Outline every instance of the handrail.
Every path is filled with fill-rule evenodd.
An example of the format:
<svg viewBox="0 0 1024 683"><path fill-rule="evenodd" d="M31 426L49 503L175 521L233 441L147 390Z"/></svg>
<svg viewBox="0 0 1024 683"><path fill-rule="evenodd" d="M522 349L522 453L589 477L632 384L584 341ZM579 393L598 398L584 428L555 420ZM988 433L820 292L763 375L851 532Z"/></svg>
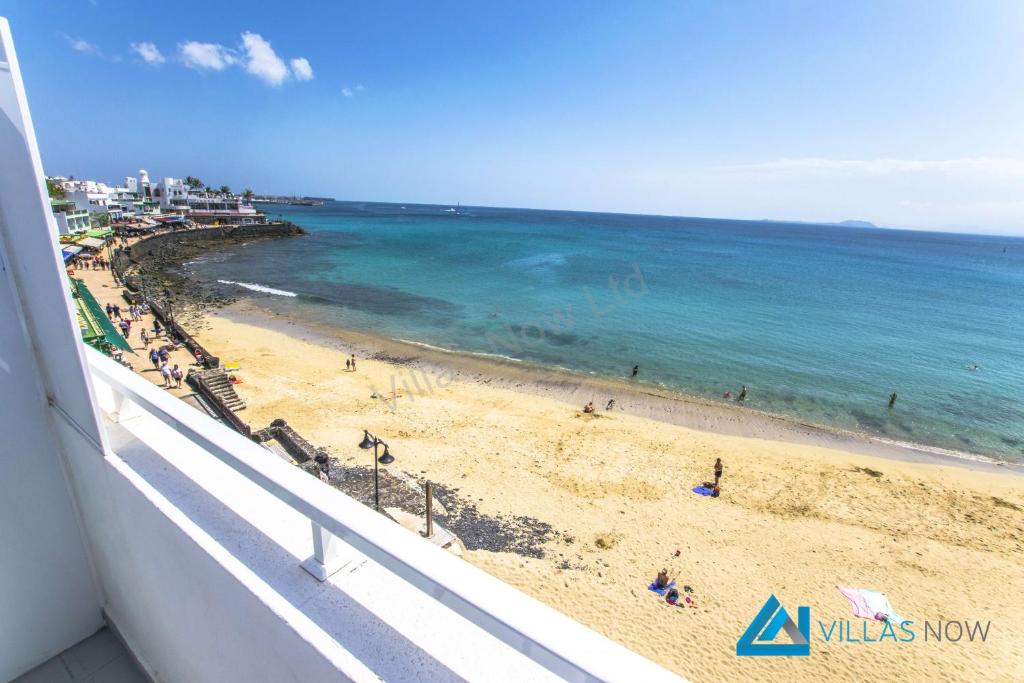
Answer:
<svg viewBox="0 0 1024 683"><path fill-rule="evenodd" d="M572 681L653 681L681 679L659 666L430 543L417 541L408 531L284 461L266 456L265 449L211 419L179 400L154 388L149 382L97 352L88 349L86 355L90 371L121 398L141 408L341 540L561 678Z"/></svg>

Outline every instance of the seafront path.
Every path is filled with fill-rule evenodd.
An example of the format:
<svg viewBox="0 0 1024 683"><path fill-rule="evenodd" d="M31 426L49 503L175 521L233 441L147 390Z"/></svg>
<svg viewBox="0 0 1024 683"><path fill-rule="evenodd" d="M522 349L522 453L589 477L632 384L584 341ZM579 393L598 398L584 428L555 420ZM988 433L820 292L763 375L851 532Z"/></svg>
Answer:
<svg viewBox="0 0 1024 683"><path fill-rule="evenodd" d="M165 327L159 337L154 336L153 331L155 317L151 312L142 314L142 319L132 323L128 340L136 355L124 353L124 359L132 365L133 370L157 386L163 388L179 398L183 398L192 394L193 390L183 381L180 389L163 387L163 378L160 373L149 360L149 350L168 346L169 364L172 368L176 364L185 376L195 364L195 358L184 345L172 350ZM108 303L120 306L122 317L131 320L128 310L129 304L122 295L125 288L117 283L110 269L97 270L75 267L73 276L82 280L101 306L105 308ZM141 329L146 329L151 339L149 347L145 347L141 338ZM129 246L143 238L128 238Z"/></svg>

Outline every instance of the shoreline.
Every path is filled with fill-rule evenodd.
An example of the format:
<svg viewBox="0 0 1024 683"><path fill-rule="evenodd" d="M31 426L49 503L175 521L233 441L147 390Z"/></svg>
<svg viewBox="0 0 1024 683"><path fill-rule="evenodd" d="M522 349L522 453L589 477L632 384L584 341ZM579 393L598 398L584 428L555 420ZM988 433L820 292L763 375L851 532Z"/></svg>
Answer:
<svg viewBox="0 0 1024 683"><path fill-rule="evenodd" d="M260 304L256 296L242 296L205 314L280 332L333 349L341 345L358 348L364 356L396 365L395 385L410 400L431 392L431 377L451 378L558 400L576 410L593 400L601 416L606 398L615 398L615 412L718 435L754 438L840 450L850 453L918 464L954 466L979 471L1024 475L1024 463L1014 463L979 454L956 451L813 424L743 406L726 404L675 391L612 378L585 375L571 370L494 356L439 348L422 342L388 337L286 315ZM392 389L391 385L375 389L386 396Z"/></svg>

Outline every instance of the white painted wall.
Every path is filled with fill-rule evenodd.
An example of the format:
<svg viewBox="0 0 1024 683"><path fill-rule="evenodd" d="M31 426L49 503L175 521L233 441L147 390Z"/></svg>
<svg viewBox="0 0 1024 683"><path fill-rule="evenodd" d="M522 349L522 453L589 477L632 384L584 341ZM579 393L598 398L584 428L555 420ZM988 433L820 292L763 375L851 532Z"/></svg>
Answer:
<svg viewBox="0 0 1024 683"><path fill-rule="evenodd" d="M0 434L4 435L0 447L0 681L6 681L30 669L94 632L102 625L101 600L92 571L49 416L46 397L65 398L72 407L89 399L81 374L61 379L61 388L54 390L40 363L38 354L67 354L54 368L68 367L67 361L78 361L67 292L61 291L54 218L50 212L37 151L6 21L0 18L0 167ZM28 289L45 305L26 307Z"/></svg>

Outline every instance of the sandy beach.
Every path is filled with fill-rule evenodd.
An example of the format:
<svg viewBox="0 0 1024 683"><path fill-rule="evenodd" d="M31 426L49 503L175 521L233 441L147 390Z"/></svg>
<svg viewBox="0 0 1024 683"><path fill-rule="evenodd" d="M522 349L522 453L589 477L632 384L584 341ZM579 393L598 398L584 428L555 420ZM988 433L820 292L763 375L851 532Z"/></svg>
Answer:
<svg viewBox="0 0 1024 683"><path fill-rule="evenodd" d="M578 399L573 404L522 382L499 381L465 358L455 371L377 348L369 337L306 327L243 302L208 315L198 336L226 361L241 364L239 394L250 404L243 417L257 427L280 417L340 460L356 466L370 462L356 444L366 428L389 441L397 460L390 468L455 489L485 514L528 517L550 524L555 531L539 558L471 549L465 559L694 681L778 678L852 680L893 675L905 680L1020 679L1024 665L1015 634L1024 623L1024 576L1019 562L1024 545L1024 478L977 464L971 468L885 458L811 444L815 437L785 441L754 417L746 429L765 430L765 437L737 436L743 425L715 433L603 408L603 396L590 397L600 408L595 416L582 414L580 389L563 389ZM787 605L810 605L813 620L849 619L861 628L836 584L883 590L906 620L991 620L987 642L886 644L819 643L809 658L744 658L735 656L735 642L770 593ZM645 587L664 566L681 585L692 586L696 609L672 608ZM710 478L716 456L726 462L721 498L695 496L690 488ZM345 358L355 352L359 370L345 372Z"/></svg>

